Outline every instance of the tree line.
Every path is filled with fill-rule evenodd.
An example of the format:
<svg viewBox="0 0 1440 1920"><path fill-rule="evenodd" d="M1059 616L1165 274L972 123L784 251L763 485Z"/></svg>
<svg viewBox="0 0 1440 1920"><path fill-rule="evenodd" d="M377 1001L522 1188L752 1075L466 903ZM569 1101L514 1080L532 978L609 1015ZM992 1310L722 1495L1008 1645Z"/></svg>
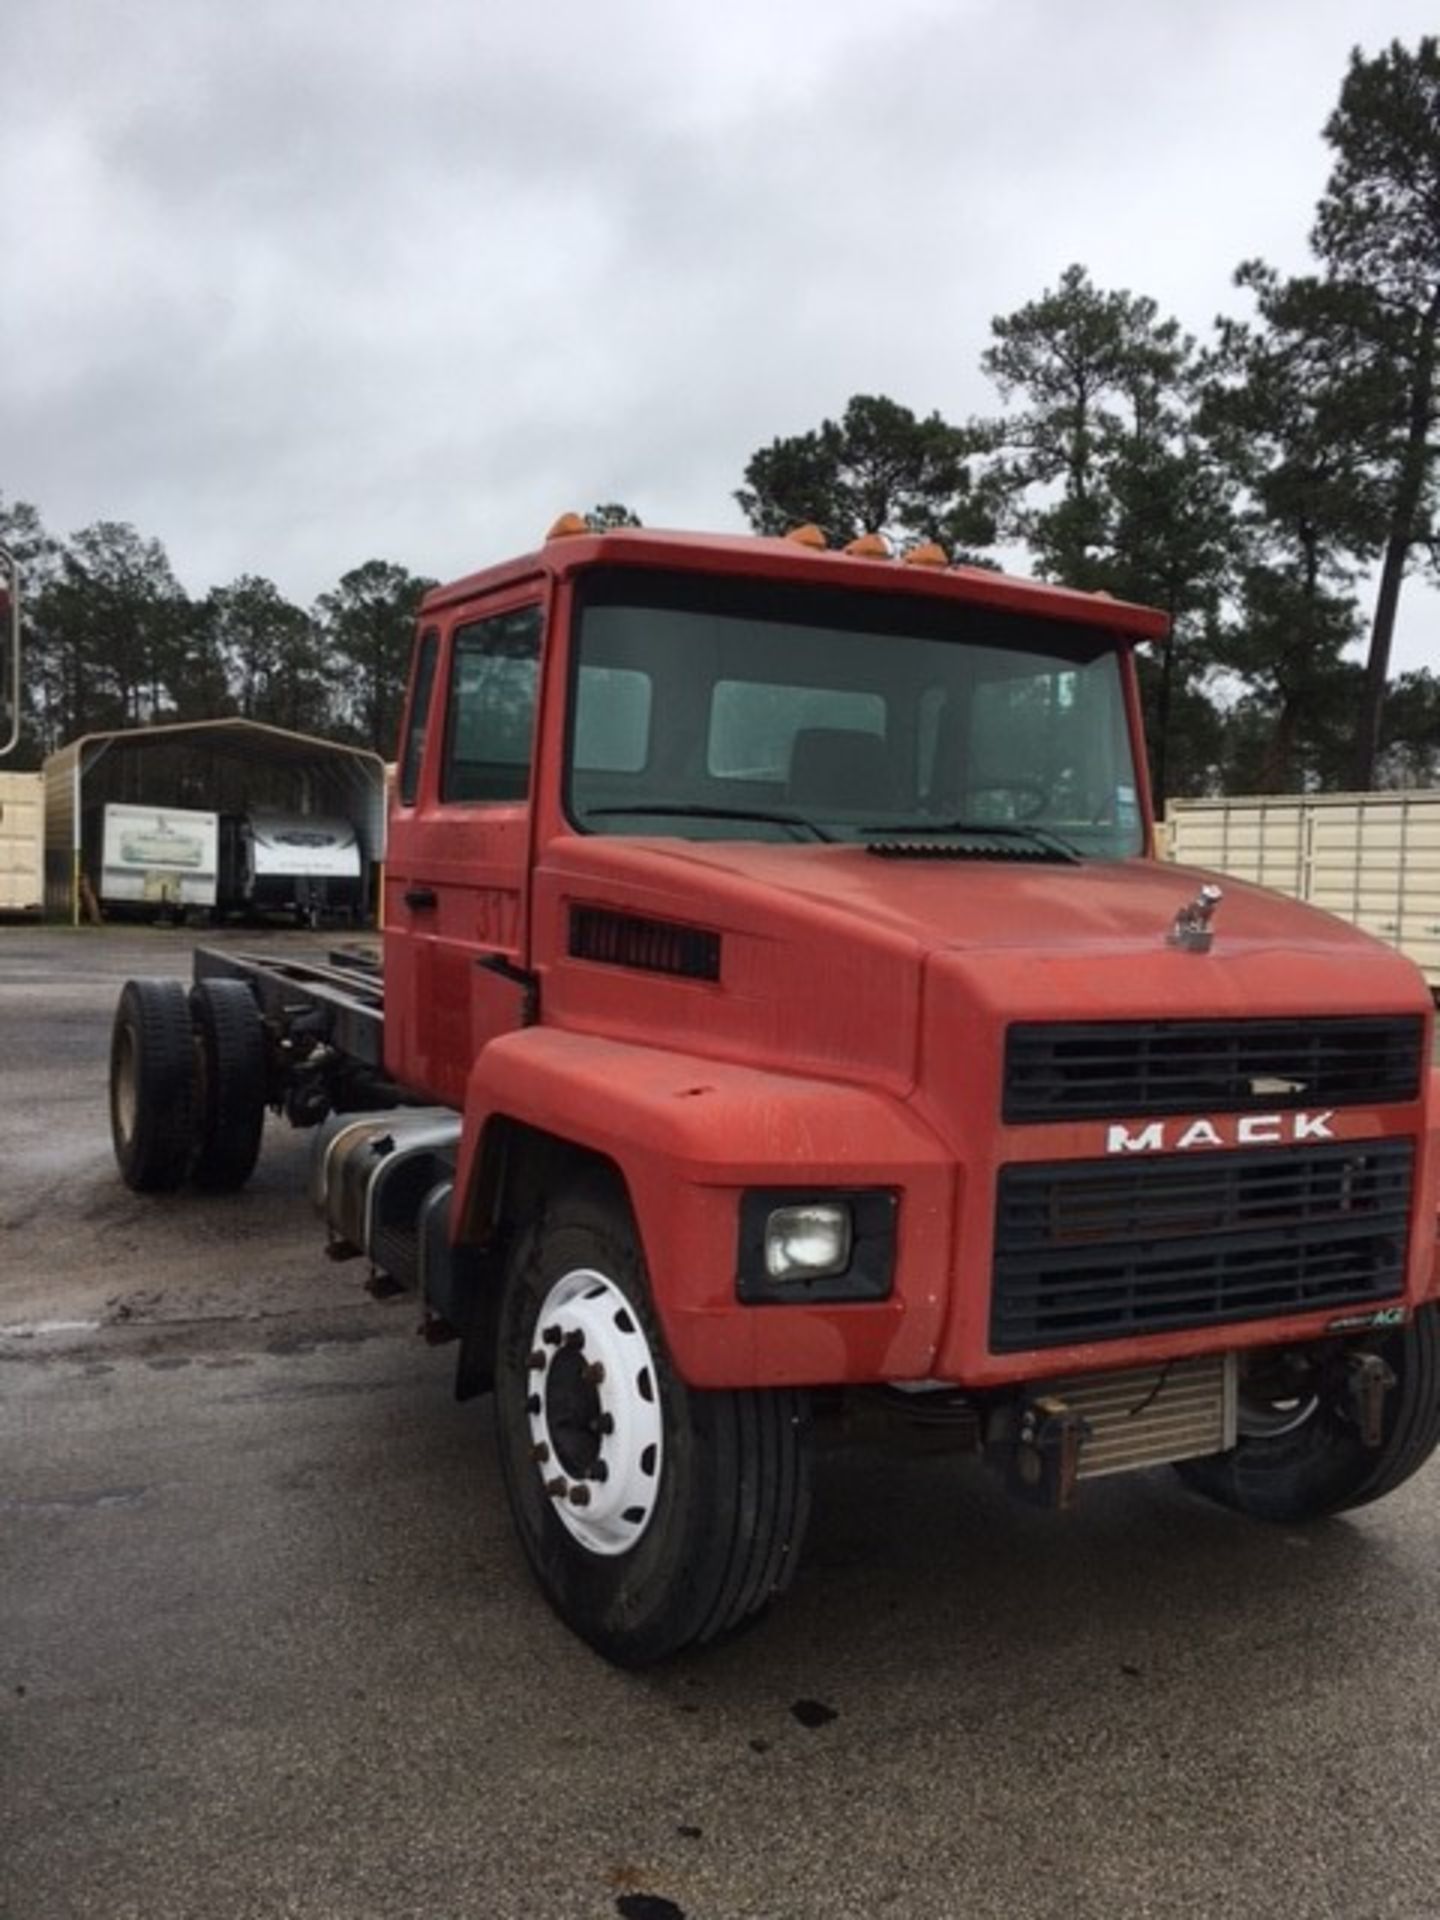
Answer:
<svg viewBox="0 0 1440 1920"><path fill-rule="evenodd" d="M1157 795L1432 784L1440 775L1440 676L1426 668L1392 677L1389 658L1405 580L1419 572L1440 581L1440 39L1353 53L1324 132L1332 167L1309 233L1310 268L1291 277L1256 259L1236 268L1246 314L1221 318L1200 342L1146 295L1098 286L1078 263L1034 299L993 321L980 365L996 391L995 411L961 421L917 414L889 396L855 394L837 417L755 451L735 497L753 529L769 534L814 521L833 543L880 531L899 549L930 539L980 566L1015 553L1042 579L1161 606L1173 618L1173 641L1141 664ZM31 760L88 728L233 713L393 751L416 606L430 582L381 559L351 570L306 610L287 601L270 581L249 574L193 600L178 587L162 545L123 523L100 522L62 541L49 536L32 506L0 500L0 540L14 547L29 577L26 749ZM595 527L639 523L629 507L608 502L588 516Z"/></svg>
<svg viewBox="0 0 1440 1920"><path fill-rule="evenodd" d="M49 535L33 505L0 501L0 541L14 552L22 571L25 662L22 742L10 766L33 766L66 740L96 730L233 715L394 752L416 608L431 582L390 561L371 560L347 572L309 608L293 604L265 577L247 573L194 599L179 586L163 544L124 522L100 521L62 540Z"/></svg>

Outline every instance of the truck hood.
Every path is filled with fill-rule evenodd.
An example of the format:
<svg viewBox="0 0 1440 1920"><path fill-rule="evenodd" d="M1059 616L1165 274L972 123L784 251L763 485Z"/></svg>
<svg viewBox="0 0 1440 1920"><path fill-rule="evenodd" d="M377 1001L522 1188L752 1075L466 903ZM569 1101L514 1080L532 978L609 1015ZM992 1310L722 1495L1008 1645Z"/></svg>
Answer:
<svg viewBox="0 0 1440 1920"><path fill-rule="evenodd" d="M1242 950L1282 947L1343 951L1355 960L1383 958L1390 950L1334 916L1222 874L1145 860L1064 865L1015 860L897 859L878 856L857 847L682 842L627 842L641 864L671 870L666 890L676 887L676 868L692 870L703 895L720 875L908 939L924 949L1034 949L1053 955L1077 950L1163 952L1175 915L1207 880L1221 886L1224 896L1215 917L1215 957Z"/></svg>
<svg viewBox="0 0 1440 1920"><path fill-rule="evenodd" d="M857 847L568 836L547 846L537 878L537 915L560 923L541 942L561 955L546 984L547 1004L560 1023L633 1037L646 1043L864 1080L903 1094L928 1078L941 1057L980 1063L1011 1021L1252 1018L1258 1016L1429 1011L1429 997L1419 972L1398 953L1330 915L1230 878L1150 861L1065 865L1023 861L885 858ZM715 931L725 953L719 990L651 978L642 996L623 969L569 958L564 916L580 904ZM1166 943L1176 915L1207 878L1222 886L1211 952L1186 952Z"/></svg>

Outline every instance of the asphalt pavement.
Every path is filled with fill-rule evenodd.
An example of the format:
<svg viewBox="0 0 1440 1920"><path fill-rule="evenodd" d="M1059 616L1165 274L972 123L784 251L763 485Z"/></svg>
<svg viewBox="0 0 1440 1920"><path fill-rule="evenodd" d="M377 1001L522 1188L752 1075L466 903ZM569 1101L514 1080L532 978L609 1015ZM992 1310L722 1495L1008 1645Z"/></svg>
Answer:
<svg viewBox="0 0 1440 1920"><path fill-rule="evenodd" d="M108 1021L119 981L131 972L184 973L189 943L178 934L0 930L0 1911L5 1920L423 1916L428 1920L871 1920L1090 1920L1090 1916L1425 1916L1440 1913L1440 1747L1434 1729L1440 1469L1430 1468L1384 1505L1310 1531L1270 1530L1204 1506L1164 1472L1093 1486L1064 1518L1013 1507L980 1467L839 1447L821 1458L815 1521L795 1592L736 1643L640 1677L613 1672L565 1633L535 1594L504 1514L488 1408L451 1398L451 1354L417 1340L413 1302L370 1300L355 1267L328 1263L304 1194L305 1143L272 1123L257 1181L234 1198L143 1200L120 1187L109 1158L104 1092Z"/></svg>

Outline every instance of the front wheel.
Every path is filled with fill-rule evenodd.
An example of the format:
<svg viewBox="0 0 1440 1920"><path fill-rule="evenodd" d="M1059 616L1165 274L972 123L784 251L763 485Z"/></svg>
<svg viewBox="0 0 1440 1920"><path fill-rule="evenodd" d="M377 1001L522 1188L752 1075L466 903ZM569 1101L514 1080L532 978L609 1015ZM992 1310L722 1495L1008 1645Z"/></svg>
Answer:
<svg viewBox="0 0 1440 1920"><path fill-rule="evenodd" d="M561 1197L513 1249L501 1307L496 1372L497 1426L501 1468L516 1528L537 1580L553 1608L576 1633L618 1666L641 1667L740 1627L790 1583L808 1513L808 1460L804 1397L793 1391L702 1391L689 1388L673 1373L650 1301L643 1261L628 1211L608 1188L588 1184Z"/></svg>
<svg viewBox="0 0 1440 1920"><path fill-rule="evenodd" d="M1223 1505L1269 1521L1290 1525L1320 1519L1382 1498L1414 1474L1440 1445L1440 1321L1434 1304L1420 1307L1408 1323L1387 1336L1376 1349L1395 1379L1384 1404L1379 1446L1367 1447L1352 1413L1341 1395L1310 1390L1303 1381L1270 1379L1257 1367L1241 1383L1240 1438L1229 1452L1178 1464L1177 1470L1190 1488Z"/></svg>

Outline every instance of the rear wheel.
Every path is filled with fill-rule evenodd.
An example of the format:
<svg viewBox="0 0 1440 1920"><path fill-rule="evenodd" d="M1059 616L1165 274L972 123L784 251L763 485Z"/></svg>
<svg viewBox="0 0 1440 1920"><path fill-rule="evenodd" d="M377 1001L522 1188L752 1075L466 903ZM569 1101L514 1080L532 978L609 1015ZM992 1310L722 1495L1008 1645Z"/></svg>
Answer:
<svg viewBox="0 0 1440 1920"><path fill-rule="evenodd" d="M122 1178L135 1191L162 1191L177 1188L188 1174L193 1147L193 1118L195 1106L195 1056L189 1008L184 987L175 981L131 980L122 989L112 1031L109 1096L113 1148Z"/></svg>
<svg viewBox="0 0 1440 1920"><path fill-rule="evenodd" d="M1385 1496L1414 1474L1440 1445L1440 1322L1435 1305L1426 1305L1375 1348L1395 1378L1385 1400L1379 1447L1366 1447L1356 1419L1342 1394L1317 1391L1296 1380L1269 1380L1261 1373L1242 1380L1239 1443L1226 1453L1178 1464L1177 1470L1189 1487L1222 1504L1264 1520L1293 1524L1326 1517Z"/></svg>
<svg viewBox="0 0 1440 1920"><path fill-rule="evenodd" d="M263 1023L253 995L242 981L208 978L197 983L189 995L189 1007L199 1051L198 1143L191 1172L196 1186L213 1191L230 1191L243 1186L253 1171L260 1150L265 1113L266 1067Z"/></svg>
<svg viewBox="0 0 1440 1920"><path fill-rule="evenodd" d="M496 1374L497 1421L501 1468L516 1528L539 1584L559 1617L603 1655L621 1666L641 1667L734 1630L755 1616L790 1582L809 1510L804 1396L790 1390L706 1392L686 1387L666 1358L629 1212L609 1189L596 1186L566 1194L514 1248L501 1305Z"/></svg>

